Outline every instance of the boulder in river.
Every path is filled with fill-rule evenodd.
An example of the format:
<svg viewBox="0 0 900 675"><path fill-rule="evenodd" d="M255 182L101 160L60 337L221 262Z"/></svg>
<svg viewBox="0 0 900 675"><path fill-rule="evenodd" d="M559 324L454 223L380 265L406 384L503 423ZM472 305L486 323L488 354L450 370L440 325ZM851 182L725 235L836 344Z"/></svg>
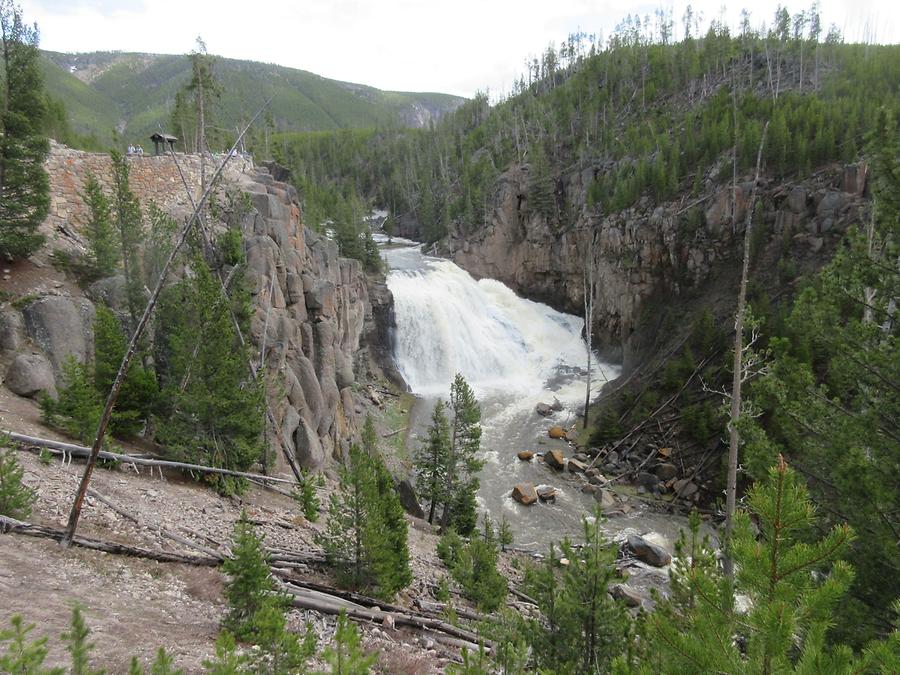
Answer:
<svg viewBox="0 0 900 675"><path fill-rule="evenodd" d="M544 417L548 417L552 415L553 411L552 407L548 404L543 402L539 402L535 408L535 412L539 415Z"/></svg>
<svg viewBox="0 0 900 675"><path fill-rule="evenodd" d="M642 537L637 535L629 535L627 539L627 546L638 559L652 566L661 567L668 565L671 561L671 555L661 547L648 541Z"/></svg>
<svg viewBox="0 0 900 675"><path fill-rule="evenodd" d="M536 493L541 501L551 501L555 502L557 493L556 489L551 486L545 485L539 485L536 489Z"/></svg>
<svg viewBox="0 0 900 675"><path fill-rule="evenodd" d="M533 504L538 501L538 496L533 484L529 483L519 483L513 488L512 495L515 500L526 506Z"/></svg>
<svg viewBox="0 0 900 675"><path fill-rule="evenodd" d="M584 472L587 468L585 464L577 459L571 458L568 463L568 471L572 473L580 472Z"/></svg>
<svg viewBox="0 0 900 675"><path fill-rule="evenodd" d="M655 470L655 473L658 479L663 482L668 481L677 476L678 470L674 464L667 462L658 465Z"/></svg>
<svg viewBox="0 0 900 675"><path fill-rule="evenodd" d="M615 497L607 490L600 488L598 488L594 495L595 500L600 504L602 510L604 511L615 508L617 504Z"/></svg>
<svg viewBox="0 0 900 675"><path fill-rule="evenodd" d="M526 461L531 460L534 456L535 452L528 450L523 450L519 452L518 451L517 456L519 460Z"/></svg>
<svg viewBox="0 0 900 675"><path fill-rule="evenodd" d="M561 426L557 425L551 427L548 432L550 438L557 439L566 439L566 430Z"/></svg>
<svg viewBox="0 0 900 675"><path fill-rule="evenodd" d="M563 406L562 404L557 397L554 397L554 401L552 405L550 406L553 411L555 412L559 412L563 410Z"/></svg>
<svg viewBox="0 0 900 675"><path fill-rule="evenodd" d="M675 482L673 487L677 496L686 499L692 497L698 490L698 486L690 480L685 478Z"/></svg>
<svg viewBox="0 0 900 675"><path fill-rule="evenodd" d="M558 470L562 470L565 465L565 460L562 451L557 449L551 449L545 453L544 458L545 461L549 466Z"/></svg>

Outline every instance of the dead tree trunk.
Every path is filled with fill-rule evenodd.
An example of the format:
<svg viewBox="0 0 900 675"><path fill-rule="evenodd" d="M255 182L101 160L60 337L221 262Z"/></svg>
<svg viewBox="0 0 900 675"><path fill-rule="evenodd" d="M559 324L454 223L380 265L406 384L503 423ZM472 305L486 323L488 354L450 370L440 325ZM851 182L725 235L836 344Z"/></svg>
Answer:
<svg viewBox="0 0 900 675"><path fill-rule="evenodd" d="M589 409L591 397L592 353L592 335L595 285L594 278L594 272L595 262L594 257L597 234L593 231L589 250L586 256L583 280L584 284L584 299L585 327L587 347L587 374L585 398L583 421L583 428L587 428L589 421Z"/></svg>
<svg viewBox="0 0 900 675"><path fill-rule="evenodd" d="M741 410L741 400L744 314L746 305L746 296L749 274L752 223L757 185L759 180L764 144L769 123L765 122L758 151L754 181L747 210L745 226L742 272L735 321L735 333L732 394L729 427L729 452L726 485L726 506L724 539L725 547L724 567L727 578L733 583L733 561L731 555L731 539L736 501L736 487L739 444L739 436L737 426Z"/></svg>

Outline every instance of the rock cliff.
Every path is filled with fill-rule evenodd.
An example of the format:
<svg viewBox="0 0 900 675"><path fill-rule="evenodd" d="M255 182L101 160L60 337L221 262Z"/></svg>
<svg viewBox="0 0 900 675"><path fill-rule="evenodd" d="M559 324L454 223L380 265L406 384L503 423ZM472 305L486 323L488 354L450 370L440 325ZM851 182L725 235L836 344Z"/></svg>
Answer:
<svg viewBox="0 0 900 675"><path fill-rule="evenodd" d="M665 315L683 308L702 295L708 303L718 292L724 305L733 307L746 212L752 183L745 178L736 191L707 177L700 194L657 205L645 197L634 207L602 217L587 202L587 193L596 169L572 171L557 184L557 200L572 205L570 221L559 226L550 224L528 204L528 166L513 166L502 175L495 187L487 221L481 228L457 227L448 240L449 252L455 262L476 276L500 279L519 293L569 312L583 315L585 261L592 261L596 285L594 295L594 344L606 357L621 360L628 371L648 349ZM849 224L865 219L866 164L826 167L805 181L781 184L761 178L755 221L756 273L771 280L780 274L782 281L791 276L790 270L815 267L823 262ZM736 194L736 228L732 228L732 194Z"/></svg>
<svg viewBox="0 0 900 675"><path fill-rule="evenodd" d="M222 190L246 195L237 200L245 204L240 223L253 308L249 337L258 362L264 364L269 402L283 438L301 466L320 470L331 457L342 458L345 440L358 432L353 391L357 372L367 373L369 352L383 355L391 304L390 291L377 285L378 315L373 315L365 274L358 261L339 257L336 243L303 227L296 189L273 179L266 168L247 167L229 174ZM81 362L93 358L95 301L123 310L122 277L113 277L96 282L84 292L57 270L39 261L48 259L45 253L6 272L13 292L7 292L0 308L0 373L4 374L4 385L18 395L36 397L43 391L54 395L62 374L62 364L71 355ZM99 156L56 148L48 163L56 205L70 200L81 180L80 165L102 174L109 161ZM48 232L67 232L65 246L71 249L78 239L82 220L57 207L44 225ZM181 186L161 187L158 180L153 191L161 204L180 201L165 190L181 190ZM140 164L138 186L143 186L143 170L150 162ZM149 160L161 164L162 157Z"/></svg>

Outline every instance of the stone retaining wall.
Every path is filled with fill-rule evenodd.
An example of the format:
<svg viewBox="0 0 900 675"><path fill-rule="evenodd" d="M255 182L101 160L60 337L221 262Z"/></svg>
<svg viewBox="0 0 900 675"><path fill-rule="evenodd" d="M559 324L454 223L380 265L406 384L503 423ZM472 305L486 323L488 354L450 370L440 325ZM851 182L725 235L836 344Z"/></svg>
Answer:
<svg viewBox="0 0 900 675"><path fill-rule="evenodd" d="M51 142L51 150L45 164L50 180L50 211L44 225L51 233L62 227L78 230L86 222L87 212L80 196L88 173L94 174L109 196L112 192L112 163L109 154L85 152ZM145 155L127 157L130 173L130 186L144 208L152 201L164 210L171 213L181 207L186 209L189 205L178 169L170 156ZM186 180L196 198L200 191L200 156L175 153ZM239 175L252 169L252 161L236 156L225 169L226 179L234 180ZM208 176L213 173L223 157L214 154L207 166Z"/></svg>

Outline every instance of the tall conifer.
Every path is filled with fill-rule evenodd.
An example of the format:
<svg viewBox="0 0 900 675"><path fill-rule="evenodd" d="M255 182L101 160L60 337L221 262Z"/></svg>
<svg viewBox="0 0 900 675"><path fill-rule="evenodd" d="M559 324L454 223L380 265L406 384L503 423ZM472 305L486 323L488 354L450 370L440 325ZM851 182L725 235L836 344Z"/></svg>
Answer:
<svg viewBox="0 0 900 675"><path fill-rule="evenodd" d="M46 110L39 59L37 26L24 25L20 7L11 0L0 0L0 27L3 63L0 93L0 256L13 259L28 257L42 245L44 238L37 230L49 211L49 179L43 167L43 163L49 151L49 142L41 131Z"/></svg>

